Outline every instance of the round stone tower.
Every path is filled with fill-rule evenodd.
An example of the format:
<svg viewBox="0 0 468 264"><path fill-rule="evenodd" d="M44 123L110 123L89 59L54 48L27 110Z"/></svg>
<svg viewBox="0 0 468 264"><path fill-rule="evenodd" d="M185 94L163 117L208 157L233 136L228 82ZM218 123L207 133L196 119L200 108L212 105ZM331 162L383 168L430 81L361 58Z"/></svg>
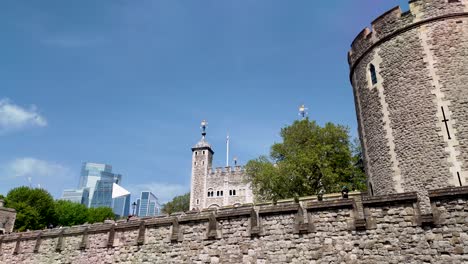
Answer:
<svg viewBox="0 0 468 264"><path fill-rule="evenodd" d="M411 0L409 11L404 13L397 7L387 12L372 22L372 30L367 28L362 31L353 42L348 57L350 68L350 77L354 92L359 131L363 149L370 193L376 195L416 191L424 208L428 208L427 190L467 185L468 159L468 0Z"/></svg>

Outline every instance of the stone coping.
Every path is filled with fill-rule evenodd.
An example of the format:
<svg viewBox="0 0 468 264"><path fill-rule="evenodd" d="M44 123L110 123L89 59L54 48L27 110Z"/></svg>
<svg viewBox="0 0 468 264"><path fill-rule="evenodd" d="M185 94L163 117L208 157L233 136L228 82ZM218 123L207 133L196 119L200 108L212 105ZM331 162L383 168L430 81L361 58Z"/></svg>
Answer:
<svg viewBox="0 0 468 264"><path fill-rule="evenodd" d="M436 200L445 198L456 197L468 197L468 186L464 186L462 187L452 187L434 190L429 191L429 196L431 200Z"/></svg>
<svg viewBox="0 0 468 264"><path fill-rule="evenodd" d="M355 207L355 203L354 199L348 199L350 198L346 199L333 200L325 201L315 201L307 202L304 207L306 209L309 211L317 210L330 209L344 208L348 207L352 208Z"/></svg>
<svg viewBox="0 0 468 264"><path fill-rule="evenodd" d="M287 204L280 204L260 207L259 211L259 215L269 215L274 214L291 213L295 213L299 210L300 206L298 203L291 203Z"/></svg>
<svg viewBox="0 0 468 264"><path fill-rule="evenodd" d="M237 208L230 208L222 209L218 210L217 214L216 215L216 219L225 219L243 216L249 216L253 213L255 213L254 209L251 207L241 207Z"/></svg>
<svg viewBox="0 0 468 264"><path fill-rule="evenodd" d="M363 196L362 199L362 203L363 205L368 207L385 205L386 204L407 203L412 203L417 201L418 200L417 193L415 192L410 192L408 193L404 193L392 194L380 196Z"/></svg>
<svg viewBox="0 0 468 264"><path fill-rule="evenodd" d="M14 213L16 213L16 210L12 208L0 207L0 211L4 211Z"/></svg>
<svg viewBox="0 0 468 264"><path fill-rule="evenodd" d="M212 222L221 219L225 219L237 217L247 217L255 220L258 212L259 216L279 214L297 214L303 209L310 211L320 211L333 210L339 208L349 208L356 209L356 204L360 202L358 198L341 199L320 201L302 201L299 203L284 203L273 205L273 204L257 206L252 205L233 207L224 207L216 210L181 212L169 215L155 217L133 218L126 222L121 220L116 222L110 221L103 223L51 229L41 230L29 232L5 234L0 237L3 242L33 239L49 237L57 237L88 233L101 233L132 229L140 229L153 226L173 226L181 223L200 222ZM415 192L410 193L392 194L388 195L371 197L367 196L362 196L362 205L364 208L397 204L405 204L418 202L418 198ZM468 187L453 187L429 191L429 197L433 200L444 198L457 197L468 197Z"/></svg>

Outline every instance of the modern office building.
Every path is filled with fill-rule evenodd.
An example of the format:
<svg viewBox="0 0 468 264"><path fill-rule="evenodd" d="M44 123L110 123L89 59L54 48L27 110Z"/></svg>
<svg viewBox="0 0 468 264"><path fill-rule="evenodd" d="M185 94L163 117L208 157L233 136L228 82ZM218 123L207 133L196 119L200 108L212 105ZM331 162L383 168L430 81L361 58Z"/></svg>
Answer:
<svg viewBox="0 0 468 264"><path fill-rule="evenodd" d="M71 201L77 203L88 205L89 201L89 188L85 188L81 189L65 189L62 194L61 200L66 200Z"/></svg>
<svg viewBox="0 0 468 264"><path fill-rule="evenodd" d="M126 216L130 215L130 194L127 194L127 195L116 198L113 198L113 204L112 208L114 213L115 214L119 217Z"/></svg>
<svg viewBox="0 0 468 264"><path fill-rule="evenodd" d="M139 217L160 215L161 207L159 203L158 199L152 192L148 191L143 191L141 194L140 199L138 199L137 204L138 209L137 214Z"/></svg>
<svg viewBox="0 0 468 264"><path fill-rule="evenodd" d="M78 189L89 188L89 197L87 207L112 207L112 187L113 183L121 184L122 175L116 174L112 172L112 166L107 164L93 163L86 162L82 164L81 175Z"/></svg>
<svg viewBox="0 0 468 264"><path fill-rule="evenodd" d="M115 214L119 216L125 216L129 215L130 205L130 193L121 187L122 175L113 173L111 165L96 163L84 162L82 166L81 171L78 189L68 189L64 190L61 199L75 202L83 204L90 208L93 207L108 207L112 208ZM127 193L116 195L115 192L115 188L114 183L118 186L117 190L123 190Z"/></svg>

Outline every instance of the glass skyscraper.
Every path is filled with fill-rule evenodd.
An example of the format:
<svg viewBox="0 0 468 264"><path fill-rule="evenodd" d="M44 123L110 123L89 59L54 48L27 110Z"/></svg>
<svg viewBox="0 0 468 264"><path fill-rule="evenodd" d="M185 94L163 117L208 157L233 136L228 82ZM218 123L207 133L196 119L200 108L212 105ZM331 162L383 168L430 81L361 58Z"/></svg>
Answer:
<svg viewBox="0 0 468 264"><path fill-rule="evenodd" d="M61 199L71 201L77 203L88 205L89 201L88 202L89 196L89 188L84 188L82 189L65 189L63 192Z"/></svg>
<svg viewBox="0 0 468 264"><path fill-rule="evenodd" d="M120 174L116 174L112 173L112 166L105 164L93 163L85 162L82 167L80 181L78 189L89 188L89 197L87 207L113 207L112 198L112 183L120 184L122 177Z"/></svg>
<svg viewBox="0 0 468 264"><path fill-rule="evenodd" d="M126 216L130 215L130 194L124 196L116 198L113 199L113 206L112 206L114 214L115 214L118 216Z"/></svg>
<svg viewBox="0 0 468 264"><path fill-rule="evenodd" d="M153 216L160 215L160 211L161 207L159 203L158 199L153 193L148 191L141 192L141 196L137 203L138 205L137 215L140 217L149 216Z"/></svg>
<svg viewBox="0 0 468 264"><path fill-rule="evenodd" d="M130 194L112 199L113 189L113 184L121 185L122 177L120 174L116 174L112 172L112 166L105 164L85 162L82 165L78 189L65 189L61 199L75 202L83 204L89 208L94 207L108 207L112 208L115 214L119 216L128 216L130 208Z"/></svg>

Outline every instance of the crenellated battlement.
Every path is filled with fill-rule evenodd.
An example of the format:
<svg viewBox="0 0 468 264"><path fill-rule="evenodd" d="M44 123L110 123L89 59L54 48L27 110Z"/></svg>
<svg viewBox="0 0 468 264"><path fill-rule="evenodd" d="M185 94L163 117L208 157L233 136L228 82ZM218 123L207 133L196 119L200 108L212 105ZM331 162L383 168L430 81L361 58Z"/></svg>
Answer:
<svg viewBox="0 0 468 264"><path fill-rule="evenodd" d="M216 167L215 169L209 168L208 171L208 177L219 177L230 176L230 175L234 176L238 176L244 173L245 172L245 168L242 166L228 166L226 167Z"/></svg>
<svg viewBox="0 0 468 264"><path fill-rule="evenodd" d="M334 195L326 196L322 202L313 197L301 199L299 203L285 201L273 204L230 206L149 218L135 218L128 221L107 221L103 223L12 234L0 236L0 263L110 263L121 262L182 263L203 262L228 263L255 262L259 260L266 262L289 262L302 263L320 259L335 262L342 262L362 257L362 263L374 263L382 260L381 256L390 256L395 250L408 261L418 263L419 257L432 258L433 262L439 262L441 254L447 263L467 254L457 243L449 243L453 237L467 237L465 217L468 217L468 187L459 187L431 191L430 196L434 211L434 215L421 215L416 193L406 193L375 197L363 197L359 194L350 194L350 198L344 199ZM427 243L444 244L444 247L433 247L434 253L417 255L414 250ZM296 261L288 260L286 256L295 257ZM277 247L264 242L273 241Z"/></svg>
<svg viewBox="0 0 468 264"><path fill-rule="evenodd" d="M348 53L348 62L353 72L354 65L374 46L412 28L437 20L460 16L468 16L468 10L467 3L461 0L452 2L447 0L409 0L410 10L404 13L399 6L393 8L375 19L371 24L371 28L365 28L359 33L352 43L351 49Z"/></svg>

